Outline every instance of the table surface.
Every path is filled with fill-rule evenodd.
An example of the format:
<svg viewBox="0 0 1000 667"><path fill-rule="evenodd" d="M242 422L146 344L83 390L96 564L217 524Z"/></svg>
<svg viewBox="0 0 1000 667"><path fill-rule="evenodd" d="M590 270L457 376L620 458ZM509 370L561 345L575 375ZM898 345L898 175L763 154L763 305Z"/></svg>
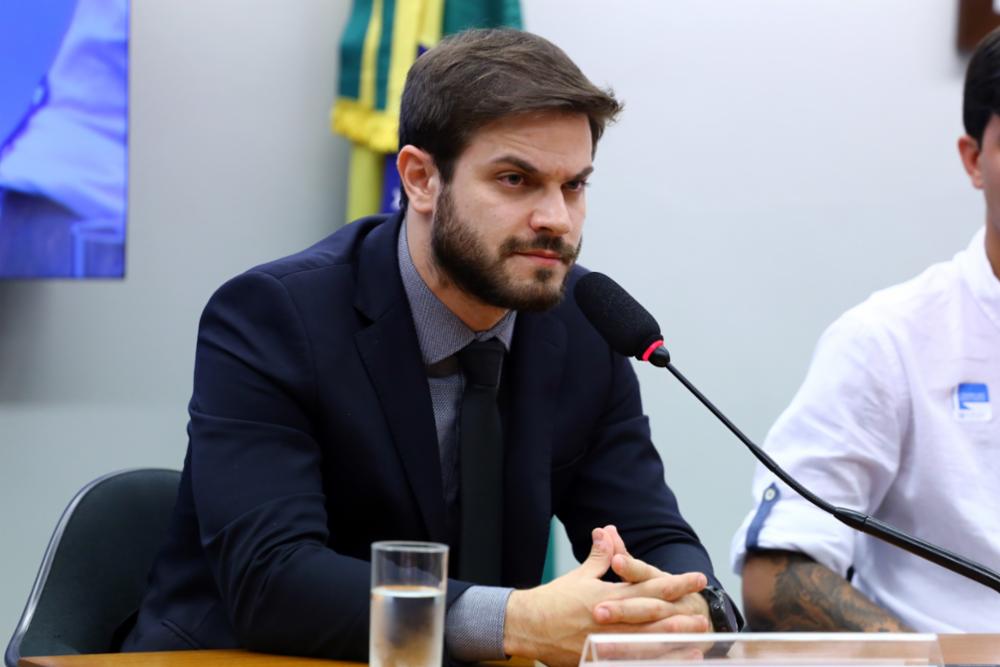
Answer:
<svg viewBox="0 0 1000 667"><path fill-rule="evenodd" d="M205 650L150 653L134 653L31 657L22 658L18 667L96 667L100 666L123 667L202 667L210 665L233 665L239 667L307 667L318 664L345 667L358 667L360 663L324 660L309 658L270 655L237 650ZM1000 664L1000 634L969 634L965 635L939 635L943 657L946 664L981 665ZM528 667L529 661L515 659L504 663L494 663L516 667Z"/></svg>
<svg viewBox="0 0 1000 667"><path fill-rule="evenodd" d="M971 634L967 635L940 635L939 639L944 659L947 663L978 664L1000 664L1000 634Z"/></svg>

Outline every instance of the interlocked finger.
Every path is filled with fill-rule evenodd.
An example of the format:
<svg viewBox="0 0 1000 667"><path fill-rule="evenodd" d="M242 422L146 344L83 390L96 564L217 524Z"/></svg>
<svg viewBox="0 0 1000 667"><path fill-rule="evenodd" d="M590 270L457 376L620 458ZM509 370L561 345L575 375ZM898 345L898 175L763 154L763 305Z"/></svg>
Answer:
<svg viewBox="0 0 1000 667"><path fill-rule="evenodd" d="M708 619L700 615L693 615L677 614L661 620L652 624L657 627L657 632L673 633L701 633L710 631L710 625Z"/></svg>
<svg viewBox="0 0 1000 667"><path fill-rule="evenodd" d="M618 592L617 598L636 597L649 597L674 602L686 595L697 592L703 589L707 583L705 575L695 572L676 575L663 575L622 588Z"/></svg>
<svg viewBox="0 0 1000 667"><path fill-rule="evenodd" d="M653 566L631 556L627 554L616 553L612 560L612 569L623 581L634 583L645 581L657 577L663 576L666 574L654 566Z"/></svg>
<svg viewBox="0 0 1000 667"><path fill-rule="evenodd" d="M595 607L593 616L596 622L603 625L615 623L634 624L652 623L669 617L677 612L673 604L660 599L639 597L621 600L603 602Z"/></svg>

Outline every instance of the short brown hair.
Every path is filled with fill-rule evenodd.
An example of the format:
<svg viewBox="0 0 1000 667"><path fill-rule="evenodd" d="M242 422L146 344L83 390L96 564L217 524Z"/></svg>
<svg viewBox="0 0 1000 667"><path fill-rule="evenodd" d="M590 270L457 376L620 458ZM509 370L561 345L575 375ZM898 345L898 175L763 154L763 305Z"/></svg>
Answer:
<svg viewBox="0 0 1000 667"><path fill-rule="evenodd" d="M610 90L602 90L589 81L575 64L561 49L542 37L516 29L476 29L461 32L448 37L417 59L408 73L401 101L399 135L399 146L413 145L431 154L444 182L450 182L455 161L467 145L475 131L492 121L508 116L547 110L578 112L588 115L594 151L607 124L613 121L623 106ZM401 190L401 207L406 209L407 197Z"/></svg>

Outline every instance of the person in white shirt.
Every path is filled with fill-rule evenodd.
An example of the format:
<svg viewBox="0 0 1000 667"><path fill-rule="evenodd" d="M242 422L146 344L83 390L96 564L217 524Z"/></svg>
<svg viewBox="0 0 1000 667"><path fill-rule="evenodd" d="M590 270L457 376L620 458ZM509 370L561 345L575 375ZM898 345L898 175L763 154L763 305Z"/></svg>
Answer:
<svg viewBox="0 0 1000 667"><path fill-rule="evenodd" d="M765 448L789 473L827 501L864 512L995 569L1000 569L1000 411L996 406L1000 384L1000 31L994 31L978 45L966 74L963 117L966 133L958 142L960 157L974 187L984 191L987 224L953 260L934 265L912 280L881 291L840 317L821 337L803 386L767 436ZM807 630L995 632L1000 622L1000 596L990 589L845 526L808 503L760 466L752 481L756 504L732 539L733 570L743 574L744 606L749 626L755 630Z"/></svg>

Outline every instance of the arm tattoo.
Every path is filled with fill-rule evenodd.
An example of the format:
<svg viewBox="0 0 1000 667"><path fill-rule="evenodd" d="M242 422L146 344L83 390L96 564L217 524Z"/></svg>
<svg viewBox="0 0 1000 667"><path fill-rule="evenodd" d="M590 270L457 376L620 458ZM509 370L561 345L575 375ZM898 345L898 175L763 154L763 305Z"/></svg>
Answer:
<svg viewBox="0 0 1000 667"><path fill-rule="evenodd" d="M756 552L752 557L767 559L773 576L769 605L759 599L752 610L749 604L747 610L753 629L760 631L834 631L889 632L910 630L904 624L887 611L872 602L840 576L821 564L800 553L777 551Z"/></svg>

